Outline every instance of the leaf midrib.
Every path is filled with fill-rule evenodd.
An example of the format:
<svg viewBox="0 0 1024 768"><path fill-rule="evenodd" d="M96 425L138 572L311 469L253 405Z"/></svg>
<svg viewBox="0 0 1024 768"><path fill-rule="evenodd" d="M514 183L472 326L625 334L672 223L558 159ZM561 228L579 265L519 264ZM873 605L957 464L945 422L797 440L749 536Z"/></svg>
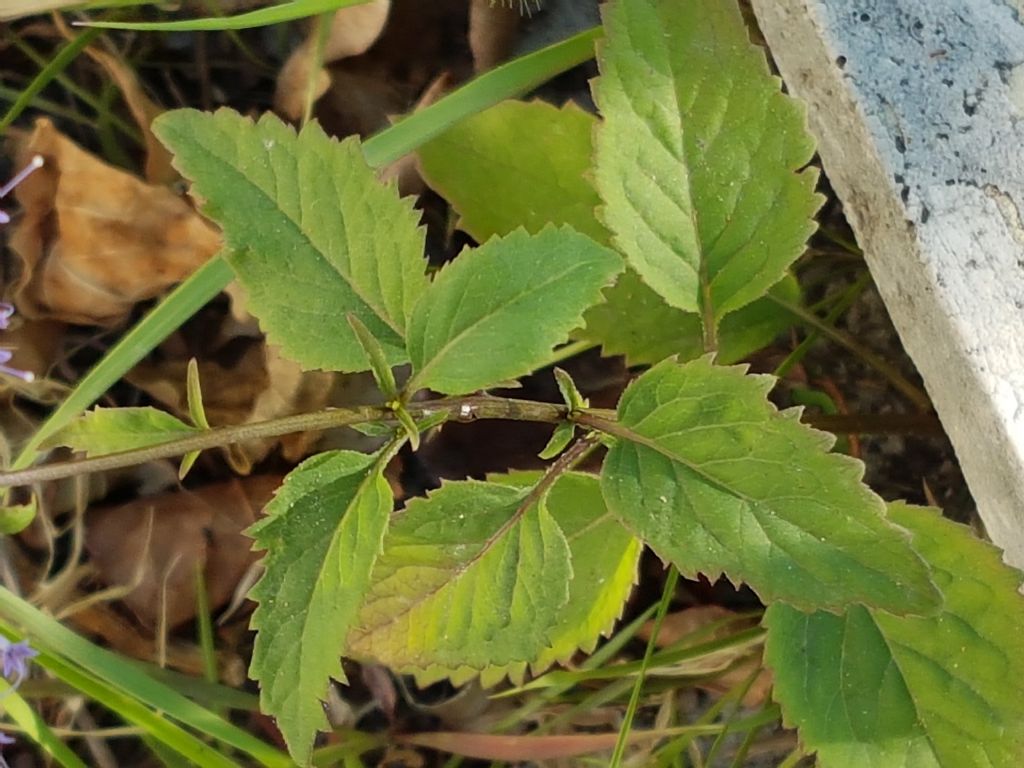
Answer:
<svg viewBox="0 0 1024 768"><path fill-rule="evenodd" d="M193 146L197 148L218 166L226 168L263 198L271 203L281 219L288 222L299 237L309 248L327 267L329 271L338 275L350 288L355 296L403 340L405 336L404 330L392 319L387 311L382 311L375 301L365 296L350 275L341 270L310 238L301 224L285 211L273 197L234 165L222 158L200 141L194 141ZM299 142L302 136L292 135L294 143L288 147L289 155L295 162L296 177L301 179L297 150L302 146ZM196 176L192 183L202 192L205 185L205 177Z"/></svg>
<svg viewBox="0 0 1024 768"><path fill-rule="evenodd" d="M526 513L537 504L532 504L526 509L522 509L522 502L529 497L529 489L513 497L518 503L513 513L480 544L479 550L463 563L449 570L450 577L440 583L434 588L424 593L401 610L392 614L386 622L377 623L363 635L368 637L386 627L392 626L416 609L431 600L444 589L459 582L474 565L491 552L500 541L512 533L513 529L520 524ZM517 585L521 580L517 577Z"/></svg>
<svg viewBox="0 0 1024 768"><path fill-rule="evenodd" d="M538 284L529 284L521 291L511 296L504 302L494 307L447 341L434 353L429 362L420 369L413 377L408 386L409 391L422 387L421 381L428 380L428 373L441 361L450 354L452 347L456 346L466 335L471 333L484 323L489 321L512 305L555 282L560 281L578 269L594 264L595 260L576 262L570 265L566 269ZM429 296L429 292L425 292L420 300L425 300ZM425 319L424 321L424 335L426 334Z"/></svg>

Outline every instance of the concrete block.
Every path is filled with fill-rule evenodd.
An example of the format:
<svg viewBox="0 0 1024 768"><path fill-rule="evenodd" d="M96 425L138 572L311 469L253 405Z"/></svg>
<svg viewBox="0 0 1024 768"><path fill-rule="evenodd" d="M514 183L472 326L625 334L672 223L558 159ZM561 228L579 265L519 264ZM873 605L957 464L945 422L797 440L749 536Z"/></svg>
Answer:
<svg viewBox="0 0 1024 768"><path fill-rule="evenodd" d="M811 129L817 138L824 168L846 211L904 345L920 371L940 417L950 435L989 535L1005 552L1006 562L1024 568L1024 67L1024 29L1017 8L999 0L751 0L757 17L789 91L808 103Z"/></svg>

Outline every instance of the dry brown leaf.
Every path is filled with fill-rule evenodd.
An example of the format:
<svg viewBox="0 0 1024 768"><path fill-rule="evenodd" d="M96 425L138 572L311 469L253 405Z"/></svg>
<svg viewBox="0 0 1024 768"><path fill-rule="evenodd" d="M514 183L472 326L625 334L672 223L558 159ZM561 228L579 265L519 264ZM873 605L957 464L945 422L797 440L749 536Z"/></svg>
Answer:
<svg viewBox="0 0 1024 768"><path fill-rule="evenodd" d="M146 149L146 158L144 172L146 180L154 184L169 184L179 177L172 165L172 154L156 137L150 126L156 117L163 113L164 109L149 99L137 78L133 69L119 58L91 46L86 49L86 53L103 67L121 91L126 104L142 133Z"/></svg>
<svg viewBox="0 0 1024 768"><path fill-rule="evenodd" d="M517 38L522 16L518 8L513 8L511 4L497 3L492 0L471 0L469 19L469 45L473 55L474 69L477 73L489 70L509 57Z"/></svg>
<svg viewBox="0 0 1024 768"><path fill-rule="evenodd" d="M516 763L584 756L589 753L611 751L618 741L618 733L571 734L557 735L514 735L447 731L417 733L399 734L394 737L396 743L425 747L447 753L484 760L497 760ZM673 733L673 729L642 730L634 728L627 736L627 743L632 745L663 738Z"/></svg>
<svg viewBox="0 0 1024 768"><path fill-rule="evenodd" d="M346 58L328 65L332 85L316 105L316 117L327 132L338 137L356 134L365 136L387 126L389 116L407 113L430 83L442 72L451 72L454 82L460 82L472 75L472 64L465 38L468 15L468 0L436 0L428 4L417 0L394 0L387 23L379 39L363 54Z"/></svg>
<svg viewBox="0 0 1024 768"><path fill-rule="evenodd" d="M204 354L198 355L198 366L205 410L211 425L222 426L246 423L257 398L269 384L264 358L265 352L262 342L250 342L235 356L217 355L214 349L209 358ZM192 355L184 348L179 354L167 355L166 345L161 351L167 356L158 361L141 363L126 374L126 380L146 393L177 415L184 416L188 413L186 390L186 377L188 361Z"/></svg>
<svg viewBox="0 0 1024 768"><path fill-rule="evenodd" d="M143 635L135 625L104 604L93 604L62 619L80 631L101 637L110 649L137 659L153 662L161 655L161 651L154 639ZM168 667L199 678L205 674L205 661L202 649L194 645L170 643L163 650L163 659Z"/></svg>
<svg viewBox="0 0 1024 768"><path fill-rule="evenodd" d="M318 410L326 405L336 377L334 373L318 371L303 371L298 364L282 356L279 349L273 346L265 346L265 362L268 374L269 384L257 397L248 421L262 421L296 413ZM299 432L273 439L253 440L240 446L250 465L264 458L279 441L282 447L282 455L288 462L297 462L311 451L319 437L319 432Z"/></svg>
<svg viewBox="0 0 1024 768"><path fill-rule="evenodd" d="M18 147L22 163L36 153L45 157L45 165L21 184L15 193L24 212L12 235L9 245L22 261L22 272L14 298L19 309L28 317L54 319L73 323L112 326L120 322L137 302L155 297L190 274L221 248L221 234L167 188L148 184L99 160L59 133L49 120L39 119L32 134Z"/></svg>
<svg viewBox="0 0 1024 768"><path fill-rule="evenodd" d="M142 134L146 149L146 158L144 173L146 180L155 184L168 184L176 180L179 176L172 166L172 154L156 137L151 128L152 121L165 110L150 100L132 68L116 55L102 50L95 44L85 48L85 53L102 67L121 91L122 96ZM76 35L62 15L54 14L54 22L59 32L69 41L73 41Z"/></svg>
<svg viewBox="0 0 1024 768"><path fill-rule="evenodd" d="M17 316L3 332L2 346L14 353L8 365L16 369L33 373L34 381L24 382L12 377L0 377L0 393L16 392L40 404L54 405L66 396L67 386L49 377L50 370L62 353L66 326L62 323L45 320L30 320Z"/></svg>
<svg viewBox="0 0 1024 768"><path fill-rule="evenodd" d="M261 340L244 340L244 352L223 361L202 355L198 364L205 411L211 424L223 426L263 421L300 412L313 411L326 405L337 374L318 371L303 371L298 364L281 356L278 349L267 345ZM183 347L175 355L158 362L141 363L128 373L126 379L178 415L187 417L186 370L192 352ZM295 463L309 453L319 436L317 432L303 432L272 438L252 440L227 448L227 455L233 469L240 474L247 474L278 445L282 445L282 457Z"/></svg>
<svg viewBox="0 0 1024 768"><path fill-rule="evenodd" d="M757 674L741 700L743 706L750 708L758 708L768 702L773 684L773 680L770 670L764 666L760 656L755 656L737 664L719 676L700 683L698 687L713 693L724 694L745 683L751 675Z"/></svg>
<svg viewBox="0 0 1024 768"><path fill-rule="evenodd" d="M256 519L258 512L269 500L282 479L276 476L258 476L204 487L196 491L178 491L137 499L123 505L93 510L88 516L86 547L101 579L108 585L132 587L123 600L145 627L155 628L164 610L168 629L194 618L196 609L196 570L202 567L211 610L216 610L227 603L246 570L260 555L251 551L252 541L241 533Z"/></svg>
<svg viewBox="0 0 1024 768"><path fill-rule="evenodd" d="M392 0L372 0L372 2L335 11L324 47L322 65L365 53L379 37L386 24ZM314 27L307 38L291 55L284 65L278 77L274 100L275 110L289 119L298 120L302 115L317 43L318 29ZM313 98L314 102L326 92L331 84L331 77L322 67L316 76Z"/></svg>

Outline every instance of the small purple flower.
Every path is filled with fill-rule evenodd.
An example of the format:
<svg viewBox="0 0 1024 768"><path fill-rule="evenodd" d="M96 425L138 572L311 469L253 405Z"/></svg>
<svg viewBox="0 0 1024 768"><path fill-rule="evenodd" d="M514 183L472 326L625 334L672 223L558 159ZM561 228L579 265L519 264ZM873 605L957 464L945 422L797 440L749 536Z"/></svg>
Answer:
<svg viewBox="0 0 1024 768"><path fill-rule="evenodd" d="M37 656L38 652L30 647L27 641L13 643L0 635L0 668L2 668L2 674L11 684L11 688L17 688L28 675L28 661Z"/></svg>
<svg viewBox="0 0 1024 768"><path fill-rule="evenodd" d="M28 383L34 381L35 375L30 371L26 371L6 365L11 359L14 354L8 349L0 347L0 373L20 379Z"/></svg>
<svg viewBox="0 0 1024 768"><path fill-rule="evenodd" d="M4 198L26 178L39 168L43 166L44 160L41 155L34 155L29 164L17 174L5 185L0 190L0 199ZM9 215L0 209L0 225L9 223L10 219Z"/></svg>
<svg viewBox="0 0 1024 768"><path fill-rule="evenodd" d="M15 377L27 382L32 382L34 379L34 374L30 372L14 368L6 365L11 359L13 355L12 351L4 347L0 347L0 373ZM15 309L11 304L4 302L0 302L0 330L4 330L8 328L10 319L14 313Z"/></svg>
<svg viewBox="0 0 1024 768"><path fill-rule="evenodd" d="M4 678L10 682L10 690L16 689L28 675L28 662L39 653L30 647L27 641L12 642L0 635L0 669ZM4 747L15 743L15 739L0 731L0 750ZM0 768L9 768L7 763L0 751Z"/></svg>
<svg viewBox="0 0 1024 768"><path fill-rule="evenodd" d="M5 185L0 190L0 199L4 198L16 187L37 169L43 166L44 160L41 155L35 155L27 166L18 173ZM0 373L20 379L26 382L34 381L34 374L6 365L11 359L13 354L9 349L0 347ZM0 331L8 328L10 319L14 312L14 307L6 302L0 302ZM0 226L10 222L10 216L0 209ZM0 653L4 652L0 646Z"/></svg>

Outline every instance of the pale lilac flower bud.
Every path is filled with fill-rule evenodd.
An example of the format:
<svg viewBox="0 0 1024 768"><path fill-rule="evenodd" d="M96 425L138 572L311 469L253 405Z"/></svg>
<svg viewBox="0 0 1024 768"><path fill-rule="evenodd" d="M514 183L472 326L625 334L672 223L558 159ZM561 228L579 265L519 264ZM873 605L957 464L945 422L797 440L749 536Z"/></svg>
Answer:
<svg viewBox="0 0 1024 768"><path fill-rule="evenodd" d="M30 371L26 371L6 365L11 359L14 354L8 349L0 348L0 373L17 378L27 383L33 382L36 376Z"/></svg>
<svg viewBox="0 0 1024 768"><path fill-rule="evenodd" d="M44 158L40 155L34 155L28 165L17 174L5 185L0 190L0 199L5 197L30 175L44 164ZM5 212L0 209L0 225L9 223L11 217Z"/></svg>
<svg viewBox="0 0 1024 768"><path fill-rule="evenodd" d="M35 155L27 166L18 173L5 185L0 190L0 199L5 197L30 175L44 164L44 158L40 155ZM0 373L17 378L26 382L31 382L35 378L33 373L5 365L11 360L13 353L8 349L0 347ZM0 302L0 330L8 329L10 319L15 311L13 306L5 302ZM9 223L11 217L5 212L0 209L0 225ZM4 648L0 645L0 655Z"/></svg>
<svg viewBox="0 0 1024 768"><path fill-rule="evenodd" d="M13 643L0 635L0 668L2 668L2 674L11 684L12 688L17 688L28 675L28 661L37 656L38 652L30 647L27 641Z"/></svg>
<svg viewBox="0 0 1024 768"><path fill-rule="evenodd" d="M10 684L10 690L16 689L28 675L28 662L39 653L30 647L27 641L12 642L0 635L0 671ZM0 731L0 749L15 743L15 739ZM9 768L9 767L0 750L0 768Z"/></svg>

